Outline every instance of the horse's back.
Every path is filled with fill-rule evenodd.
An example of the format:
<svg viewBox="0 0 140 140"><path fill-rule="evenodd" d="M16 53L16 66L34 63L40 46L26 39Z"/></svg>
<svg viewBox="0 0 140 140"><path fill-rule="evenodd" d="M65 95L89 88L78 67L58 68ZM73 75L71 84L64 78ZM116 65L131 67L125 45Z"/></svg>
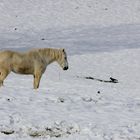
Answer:
<svg viewBox="0 0 140 140"><path fill-rule="evenodd" d="M13 54L13 52L8 50L4 50L6 51L0 51L0 62L4 62L10 60L12 58Z"/></svg>
<svg viewBox="0 0 140 140"><path fill-rule="evenodd" d="M0 51L0 58L5 57L11 57L13 53L13 51L7 50L3 50L5 51Z"/></svg>

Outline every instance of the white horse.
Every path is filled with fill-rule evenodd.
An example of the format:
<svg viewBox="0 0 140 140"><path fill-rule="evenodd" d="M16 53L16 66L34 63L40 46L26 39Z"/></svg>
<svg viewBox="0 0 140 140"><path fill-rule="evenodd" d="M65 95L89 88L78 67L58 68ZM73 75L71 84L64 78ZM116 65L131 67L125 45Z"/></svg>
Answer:
<svg viewBox="0 0 140 140"><path fill-rule="evenodd" d="M39 86L40 80L42 76L42 75L45 71L47 66L48 65L55 61L64 69L62 70L67 70L68 68L68 64L67 57L66 53L64 49L57 49L47 48L43 48L41 49L33 49L29 51L25 52L17 52L8 50L2 51L0 53L0 86L2 86L5 79L11 71L15 73L24 74L29 74L33 75L34 79L34 89L37 89Z"/></svg>

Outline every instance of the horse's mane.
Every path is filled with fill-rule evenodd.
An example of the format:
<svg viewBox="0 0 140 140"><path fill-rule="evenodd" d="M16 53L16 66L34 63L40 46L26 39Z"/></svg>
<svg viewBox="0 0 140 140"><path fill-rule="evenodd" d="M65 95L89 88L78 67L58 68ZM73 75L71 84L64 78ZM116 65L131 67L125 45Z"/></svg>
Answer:
<svg viewBox="0 0 140 140"><path fill-rule="evenodd" d="M34 48L36 49L32 49L28 52L31 53L36 52L41 55L40 56L40 57L49 59L50 58L53 62L53 60L57 60L62 58L63 53L62 49L48 48Z"/></svg>
<svg viewBox="0 0 140 140"><path fill-rule="evenodd" d="M58 59L62 57L63 53L62 49L48 48L40 48L38 49L34 49L34 51L38 51L41 55L43 57L49 57L57 60ZM31 51L32 51L32 50L31 49Z"/></svg>

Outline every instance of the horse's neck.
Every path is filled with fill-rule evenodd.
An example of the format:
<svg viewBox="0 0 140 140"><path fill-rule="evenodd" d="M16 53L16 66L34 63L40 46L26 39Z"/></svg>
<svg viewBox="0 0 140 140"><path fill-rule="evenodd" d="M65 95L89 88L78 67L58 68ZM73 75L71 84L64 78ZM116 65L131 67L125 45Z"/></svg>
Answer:
<svg viewBox="0 0 140 140"><path fill-rule="evenodd" d="M45 52L45 59L47 64L49 64L55 61L56 61L56 54L58 53L57 50L49 48L46 48L44 52Z"/></svg>

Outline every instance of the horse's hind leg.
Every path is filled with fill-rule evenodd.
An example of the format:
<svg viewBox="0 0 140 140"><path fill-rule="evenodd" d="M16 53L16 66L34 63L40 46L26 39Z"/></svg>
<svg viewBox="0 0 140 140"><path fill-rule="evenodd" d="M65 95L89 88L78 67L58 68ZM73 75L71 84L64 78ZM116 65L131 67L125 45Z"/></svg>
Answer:
<svg viewBox="0 0 140 140"><path fill-rule="evenodd" d="M8 75L10 72L8 69L0 67L0 86L3 86L3 83L5 79Z"/></svg>

